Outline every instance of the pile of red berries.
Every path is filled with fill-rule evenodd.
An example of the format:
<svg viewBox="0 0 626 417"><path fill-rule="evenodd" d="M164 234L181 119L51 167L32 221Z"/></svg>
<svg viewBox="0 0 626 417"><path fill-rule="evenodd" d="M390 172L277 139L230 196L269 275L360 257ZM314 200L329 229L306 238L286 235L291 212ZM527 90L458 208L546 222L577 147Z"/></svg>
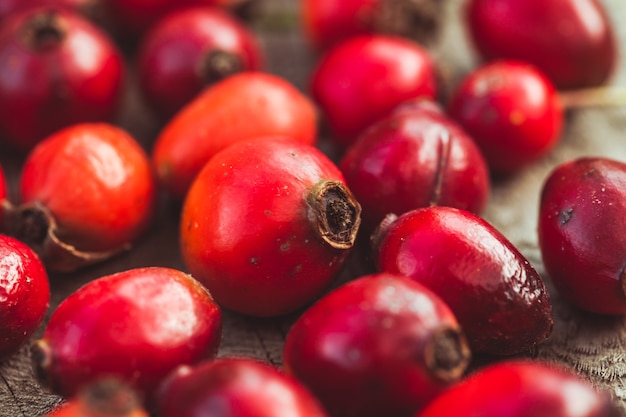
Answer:
<svg viewBox="0 0 626 417"><path fill-rule="evenodd" d="M481 217L493 181L529 167L552 152L561 135L566 107L559 92L604 85L614 69L617 45L605 12L597 0L468 0L463 4L466 29L484 62L457 84L450 99L441 99L438 68L427 47L441 26L442 2L435 0L301 0L302 30L318 58L307 93L265 70L266 57L254 31L236 13L242 1L212 0L34 0L23 2L0 0L0 147L24 154L16 199L9 193L0 168L0 361L30 342L34 372L44 387L68 400L50 416L179 416L423 417L449 415L598 417L615 415L609 397L569 370L512 356L526 355L550 336L554 324L550 297L543 277L506 236ZM593 314L626 315L626 273L622 254L626 249L626 162L590 156L559 165L544 182L537 235L546 272L559 293L575 306ZM51 313L41 338L30 340L50 309L49 274L64 275L125 252L152 227L162 192L177 202L179 252L187 270L150 266L120 271L90 281L63 300ZM263 318L296 315L283 350L284 370L246 357L219 357L223 310ZM142 97L163 126L148 147L115 123L130 69L136 72ZM338 284L337 277L356 252L363 274ZM329 154L318 147L319 121L328 128ZM495 359L490 366L472 364L478 355Z"/></svg>

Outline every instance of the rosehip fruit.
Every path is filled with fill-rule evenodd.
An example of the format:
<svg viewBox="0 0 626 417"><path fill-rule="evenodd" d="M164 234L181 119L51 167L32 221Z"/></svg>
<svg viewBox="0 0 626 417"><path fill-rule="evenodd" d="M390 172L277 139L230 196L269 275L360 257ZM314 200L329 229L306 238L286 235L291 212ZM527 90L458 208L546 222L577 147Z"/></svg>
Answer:
<svg viewBox="0 0 626 417"><path fill-rule="evenodd" d="M313 146L282 138L263 138L233 144L213 157L204 167L193 183L183 204L180 231L183 258L192 275L203 283L222 306L241 313L257 316L276 316L289 313L311 302L325 290L343 265L354 243L360 222L360 207L345 184L342 174L329 158Z"/></svg>
<svg viewBox="0 0 626 417"><path fill-rule="evenodd" d="M104 377L113 377L128 383L150 405L156 388L167 375L180 365L192 364L215 356L220 343L222 319L220 310L207 290L189 275L174 269L159 267L133 269L105 276L89 282L66 298L54 311L42 337L32 347L34 369L41 382L55 393L67 397L75 396L84 386Z"/></svg>
<svg viewBox="0 0 626 417"><path fill-rule="evenodd" d="M115 18L115 25L117 29L126 40L131 40L140 36L159 20L169 14L187 7L194 6L219 6L225 8L234 9L251 0L106 0L107 11Z"/></svg>
<svg viewBox="0 0 626 417"><path fill-rule="evenodd" d="M567 369L545 363L519 360L506 361L490 365L477 371L436 398L414 417L440 417L447 416L490 417L502 416L513 417L615 417L619 415L606 393L598 391L588 382Z"/></svg>
<svg viewBox="0 0 626 417"><path fill-rule="evenodd" d="M436 206L409 211L381 227L378 250L378 266L381 271L406 275L423 284L443 299L453 311L468 338L473 352L501 355L509 355L526 351L549 336L553 323L551 302L543 280L529 262L510 241L495 228L480 217L467 211L443 206Z"/></svg>
<svg viewBox="0 0 626 417"><path fill-rule="evenodd" d="M535 68L522 62L506 61L497 61L478 68L468 75L456 89L449 103L449 113L476 142L481 149L492 172L499 174L510 174L530 164L550 152L559 140L563 123L563 110L558 94L549 80Z"/></svg>
<svg viewBox="0 0 626 417"><path fill-rule="evenodd" d="M141 236L150 224L156 205L156 184L147 155L134 138L124 131L114 126L106 124L79 124L61 130L45 139L29 153L22 168L20 187L22 204L9 210L4 214L12 217L6 222L10 229L9 234L17 236L38 250L43 261L50 270L65 271L75 269L87 263L102 260L127 247Z"/></svg>
<svg viewBox="0 0 626 417"><path fill-rule="evenodd" d="M119 51L102 30L78 14L59 8L37 8L15 15L5 21L0 30L0 130L5 141L19 150L29 150L45 137L64 127L81 122L112 122L116 116L120 102L124 76L123 62Z"/></svg>
<svg viewBox="0 0 626 417"><path fill-rule="evenodd" d="M500 0L472 0L467 2L465 19L474 44L481 56L487 60L502 59L512 59L531 63L543 71L559 89L570 89L596 86L604 83L612 73L617 61L618 48L610 21L599 0L528 0L522 1Z"/></svg>
<svg viewBox="0 0 626 417"><path fill-rule="evenodd" d="M157 410L159 417L233 417L327 417L316 400L298 381L267 364L253 359L233 357L227 357L204 362L194 367L181 367L171 375L161 388Z"/></svg>
<svg viewBox="0 0 626 417"><path fill-rule="evenodd" d="M403 106L364 132L346 151L339 165L349 186L362 206L363 229L371 232L390 212L399 215L416 208L432 205L446 205L468 210L477 213L481 212L487 201L489 193L489 174L485 160L473 140L432 102L421 102Z"/></svg>
<svg viewBox="0 0 626 417"><path fill-rule="evenodd" d="M434 62L427 51L417 44L406 39L384 35L361 35L342 42L330 50L323 56L312 74L310 87L312 96L324 112L335 142L341 147L345 147L354 142L357 136L370 125L386 116L398 105L408 100L420 98L434 99L436 94L436 83Z"/></svg>
<svg viewBox="0 0 626 417"><path fill-rule="evenodd" d="M352 417L379 416L399 417L411 415L450 385L460 379L470 360L469 348L455 317L446 304L436 295L417 282L403 276L382 273L363 276L339 287L315 303L293 325L286 337L283 357L287 371L305 384L321 402L331 416Z"/></svg>
<svg viewBox="0 0 626 417"><path fill-rule="evenodd" d="M88 385L80 391L76 397L64 403L50 413L45 417L149 417L148 413L144 410L138 397L132 388L116 379L105 378Z"/></svg>
<svg viewBox="0 0 626 417"><path fill-rule="evenodd" d="M284 136L308 144L314 144L317 136L316 115L312 102L285 79L273 75L260 72L244 72L227 78L206 89L185 106L180 111L164 128L157 138L153 149L152 158L160 183L174 195L182 200L195 177L205 164L217 152L238 141L267 136Z"/></svg>
<svg viewBox="0 0 626 417"><path fill-rule="evenodd" d="M623 256L626 251L626 221L624 214L626 207L626 166L623 162L601 157L584 157L563 163L555 168L545 180L541 194L538 228L539 247L547 273L556 288L563 297L574 305L589 312L604 314L626 314L626 273Z"/></svg>
<svg viewBox="0 0 626 417"><path fill-rule="evenodd" d="M412 39L422 44L426 44L433 40L439 33L440 28L443 2L436 0L346 0L341 1L331 0L302 0L301 4L302 12L302 21L305 35L314 46L320 49L326 49L350 37L363 34L378 33L393 34Z"/></svg>
<svg viewBox="0 0 626 417"><path fill-rule="evenodd" d="M259 45L253 33L242 23L226 12L216 8L204 7L196 7L171 13L165 16L146 33L139 47L138 56L138 66L140 87L148 103L162 120L166 120L170 118L205 87L237 72L263 69L263 56Z"/></svg>
<svg viewBox="0 0 626 417"><path fill-rule="evenodd" d="M37 255L25 244L11 237L4 235L0 235L0 361L18 351L21 346L29 339L42 323L49 306L50 292L48 277L43 265Z"/></svg>

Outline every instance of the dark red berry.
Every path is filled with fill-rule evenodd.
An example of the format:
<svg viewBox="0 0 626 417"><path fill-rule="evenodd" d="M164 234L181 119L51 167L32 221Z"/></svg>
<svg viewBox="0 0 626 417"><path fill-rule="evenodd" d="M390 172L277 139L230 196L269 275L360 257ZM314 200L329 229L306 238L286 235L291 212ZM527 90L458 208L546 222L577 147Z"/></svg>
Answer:
<svg viewBox="0 0 626 417"><path fill-rule="evenodd" d="M180 365L191 364L216 355L221 336L221 312L206 289L190 276L177 270L159 267L133 269L102 277L89 282L65 299L54 311L42 337L33 347L33 359L35 370L41 382L54 392L66 397L74 396L87 385L104 377L114 377L126 382L149 402L155 389L166 376Z"/></svg>
<svg viewBox="0 0 626 417"><path fill-rule="evenodd" d="M471 0L466 3L466 23L475 46L482 57L487 60L502 59L513 59L531 63L544 72L559 89L569 89L595 86L605 83L615 68L617 60L618 49L613 28L600 0Z"/></svg>
<svg viewBox="0 0 626 417"><path fill-rule="evenodd" d="M436 94L436 83L434 63L428 52L418 44L403 38L381 35L363 35L348 39L331 49L323 56L312 74L310 87L312 95L323 111L336 143L343 148L353 143L358 135L375 122L387 116L398 105L408 100L420 98L433 99Z"/></svg>
<svg viewBox="0 0 626 417"><path fill-rule="evenodd" d="M226 357L202 363L194 367L181 367L165 382L160 391L158 413L159 417L286 417L327 417L325 413L316 400L298 381L267 364L250 358Z"/></svg>
<svg viewBox="0 0 626 417"><path fill-rule="evenodd" d="M612 405L607 394L596 390L589 382L576 375L573 371L547 363L526 361L504 361L479 370L434 399L423 411L413 417L446 417L450 416L481 417L600 417L616 417L620 414Z"/></svg>
<svg viewBox="0 0 626 417"><path fill-rule="evenodd" d="M469 74L457 87L449 103L449 113L476 142L481 149L492 172L500 174L510 174L538 160L552 150L560 138L563 121L563 109L557 93L551 82L535 68L525 63L512 61L497 61L478 68Z"/></svg>
<svg viewBox="0 0 626 417"><path fill-rule="evenodd" d="M183 205L180 232L183 258L192 275L205 284L218 302L225 307L243 313L258 316L274 316L289 313L310 303L328 287L343 265L353 246L360 223L360 207L345 184L342 174L330 159L315 147L291 139L266 137L234 144L215 155L204 167L192 184Z"/></svg>
<svg viewBox="0 0 626 417"><path fill-rule="evenodd" d="M0 30L0 131L5 142L21 150L28 150L45 137L62 128L79 122L113 121L117 114L124 80L124 67L119 51L102 30L78 14L59 8L36 8L13 16L5 21Z"/></svg>
<svg viewBox="0 0 626 417"><path fill-rule="evenodd" d="M25 244L11 237L4 235L0 235L0 361L16 352L28 340L41 324L48 309L50 297L50 290L47 274L42 263L36 254Z"/></svg>
<svg viewBox="0 0 626 417"><path fill-rule="evenodd" d="M194 7L170 13L157 22L144 36L138 52L138 68L140 85L147 102L164 121L168 119L207 86L237 72L255 70L261 70L263 66L263 55L255 36L244 24L225 11L209 7Z"/></svg>
<svg viewBox="0 0 626 417"><path fill-rule="evenodd" d="M524 352L546 339L551 332L553 323L551 304L548 292L541 277L529 262L509 240L490 224L476 215L464 210L441 206L435 206L410 211L381 227L378 250L378 266L381 271L406 275L421 283L442 298L454 312L468 338L473 352L506 355Z"/></svg>
<svg viewBox="0 0 626 417"><path fill-rule="evenodd" d="M549 277L561 295L575 306L594 313L626 315L626 273L624 259L626 249L626 163L606 158L584 157L563 163L553 169L546 179L541 194L538 230L539 243L544 264Z"/></svg>
<svg viewBox="0 0 626 417"><path fill-rule="evenodd" d="M454 315L440 298L417 282L403 276L384 273L363 276L336 289L318 301L297 320L287 335L283 356L286 370L304 383L320 400L331 416L342 417L388 416L393 417L410 416L461 377L469 361L470 353L465 339Z"/></svg>
<svg viewBox="0 0 626 417"><path fill-rule="evenodd" d="M364 132L347 150L340 162L340 167L350 188L363 208L362 216L364 229L370 233L390 212L399 215L416 208L434 205L447 205L480 213L488 200L489 190L489 173L484 158L472 139L450 119L432 102L421 101L403 106Z"/></svg>

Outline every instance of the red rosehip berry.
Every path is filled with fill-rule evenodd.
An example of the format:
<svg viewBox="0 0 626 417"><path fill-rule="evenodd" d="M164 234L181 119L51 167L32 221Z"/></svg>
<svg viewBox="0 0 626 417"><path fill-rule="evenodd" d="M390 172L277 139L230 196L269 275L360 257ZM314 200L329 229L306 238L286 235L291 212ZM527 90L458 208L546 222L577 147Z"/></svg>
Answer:
<svg viewBox="0 0 626 417"><path fill-rule="evenodd" d="M486 204L489 193L489 174L485 160L473 140L432 102L419 102L402 106L359 136L355 143L348 147L339 165L348 185L362 206L363 229L371 233L389 212L399 215L416 208L434 205L446 205L480 213Z"/></svg>
<svg viewBox="0 0 626 417"><path fill-rule="evenodd" d="M64 127L81 122L111 122L117 114L123 85L124 73L123 61L117 48L101 29L77 14L61 8L36 8L13 16L5 21L0 30L0 131L5 142L16 148L24 151L29 150L45 137Z"/></svg>
<svg viewBox="0 0 626 417"><path fill-rule="evenodd" d="M180 111L164 128L157 138L153 149L152 158L160 183L173 195L182 199L196 176L203 166L214 154L232 144L243 140L268 136L284 136L303 143L314 144L317 136L317 121L314 106L310 100L285 79L270 74L259 72L245 72L228 77L206 89L185 106Z"/></svg>
<svg viewBox="0 0 626 417"><path fill-rule="evenodd" d="M449 103L449 113L476 142L481 149L492 172L499 174L510 174L536 161L551 151L559 140L563 123L563 110L558 94L549 80L535 68L525 63L510 61L497 61L478 68L468 75L456 89Z"/></svg>
<svg viewBox="0 0 626 417"><path fill-rule="evenodd" d="M508 355L524 352L546 339L551 332L553 323L551 302L543 280L530 263L509 240L490 224L476 215L464 210L441 206L411 210L391 222L381 226L378 249L378 268L382 271L406 275L423 284L443 299L453 311L468 338L473 352L500 355Z"/></svg>
<svg viewBox="0 0 626 417"><path fill-rule="evenodd" d="M510 59L528 62L540 69L560 89L570 89L596 86L604 83L612 73L617 61L617 46L614 33L609 19L599 0L528 0L522 1L500 0L471 0L467 2L465 20L474 44L482 58L487 60Z"/></svg>
<svg viewBox="0 0 626 417"><path fill-rule="evenodd" d="M360 222L360 207L345 184L341 173L331 160L315 147L286 138L263 138L234 144L214 156L204 167L191 186L183 205L180 229L182 255L190 272L206 286L221 305L237 312L258 316L275 316L289 313L309 303L327 288L342 266L354 243Z"/></svg>
<svg viewBox="0 0 626 417"><path fill-rule="evenodd" d="M36 254L25 244L11 237L4 235L0 235L0 360L14 354L32 335L42 323L49 306L50 291L47 273L42 263Z"/></svg>
<svg viewBox="0 0 626 417"><path fill-rule="evenodd" d="M255 36L244 24L225 11L209 7L195 7L170 13L157 22L144 36L138 51L138 60L139 84L148 104L153 108L161 119L168 120L182 107L207 86L235 73L252 70L261 70L263 66L263 55Z"/></svg>
<svg viewBox="0 0 626 417"><path fill-rule="evenodd" d="M504 416L511 417L615 417L619 415L611 403L607 394L596 390L590 383L569 370L546 363L517 360L518 361L506 361L490 365L477 371L436 398L421 412L413 417L445 417L449 416L488 417Z"/></svg>
<svg viewBox="0 0 626 417"><path fill-rule="evenodd" d="M156 185L148 156L133 137L117 127L106 124L79 124L60 130L39 143L27 156L22 169L20 186L21 204L6 211L8 233L17 236L38 250L42 260L51 271L62 271L72 270L89 263L104 259L131 245L145 232L152 219L156 204Z"/></svg>
<svg viewBox="0 0 626 417"><path fill-rule="evenodd" d="M436 94L436 83L434 63L428 52L416 43L406 39L384 35L360 35L342 42L330 50L323 56L312 74L310 88L314 100L318 103L325 115L335 142L341 147L345 147L354 142L357 136L373 123L385 117L398 105L408 100L420 98L434 99Z"/></svg>
<svg viewBox="0 0 626 417"><path fill-rule="evenodd" d="M220 310L207 290L189 275L174 269L159 267L147 267L128 270L99 278L89 282L66 298L54 311L42 337L32 347L34 369L41 382L54 392L65 397L73 397L84 387L104 377L114 377L129 384L150 405L154 399L153 394L160 382L178 366L195 363L215 356L220 343L222 319Z"/></svg>
<svg viewBox="0 0 626 417"><path fill-rule="evenodd" d="M563 163L555 168L545 180L541 194L538 228L539 247L547 273L560 295L577 307L590 312L602 314L626 314L626 274L623 255L626 250L626 221L624 214L626 207L626 163L606 158L583 157Z"/></svg>
<svg viewBox="0 0 626 417"><path fill-rule="evenodd" d="M341 1L331 0L301 0L303 30L309 41L319 49L326 49L348 38L359 35L376 33L393 34L412 39L422 44L426 44L433 40L439 33L443 2L436 0L346 0Z"/></svg>
<svg viewBox="0 0 626 417"><path fill-rule="evenodd" d="M331 416L352 417L381 416L397 417L410 416L449 386L460 379L470 360L469 348L455 317L446 304L436 295L417 282L403 276L382 273L363 276L339 287L319 300L298 319L287 334L283 356L286 370L305 384L320 400Z"/></svg>
<svg viewBox="0 0 626 417"><path fill-rule="evenodd" d="M206 361L194 367L182 367L175 371L161 387L157 412L160 417L199 417L203 416L220 417L236 416L241 417L327 417L317 401L298 381L267 364L250 358L226 357L210 361Z"/></svg>
<svg viewBox="0 0 626 417"><path fill-rule="evenodd" d="M142 35L161 19L171 13L188 7L197 6L217 6L229 9L234 9L251 0L106 0L105 4L107 10L114 18L114 23L117 31L119 31L121 36L127 40L134 40Z"/></svg>
<svg viewBox="0 0 626 417"><path fill-rule="evenodd" d="M65 402L44 417L149 417L149 415L142 406L140 400L134 390L129 386L116 379L104 378L87 385L73 398Z"/></svg>

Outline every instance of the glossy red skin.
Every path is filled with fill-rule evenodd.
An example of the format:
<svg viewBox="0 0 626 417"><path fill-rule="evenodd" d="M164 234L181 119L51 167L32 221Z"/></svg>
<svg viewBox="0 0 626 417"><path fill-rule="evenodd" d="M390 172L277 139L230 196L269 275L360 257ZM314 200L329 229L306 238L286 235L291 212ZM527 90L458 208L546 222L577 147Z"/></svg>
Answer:
<svg viewBox="0 0 626 417"><path fill-rule="evenodd" d="M240 63L238 71L261 70L263 66L263 54L254 34L241 22L225 11L210 7L195 7L170 13L157 22L144 36L138 51L138 66L140 86L148 104L153 108L161 119L166 120L170 118L205 87L219 80L211 77L203 67L208 56L217 52L229 54Z"/></svg>
<svg viewBox="0 0 626 417"><path fill-rule="evenodd" d="M623 232L626 228L624 213L626 209L626 163L605 158L584 157L563 163L555 168L545 180L541 195L538 228L539 245L546 270L555 287L564 298L581 309L598 314L626 314L626 303L624 269L624 254L626 250L626 238Z"/></svg>
<svg viewBox="0 0 626 417"><path fill-rule="evenodd" d="M120 53L103 31L81 16L68 10L54 9L66 30L66 36L59 42L37 50L25 42L22 32L29 21L42 13L47 13L48 8L28 10L5 21L0 32L0 129L5 142L22 151L29 150L45 137L64 127L81 122L112 122L117 114L124 80L124 68Z"/></svg>
<svg viewBox="0 0 626 417"><path fill-rule="evenodd" d="M168 14L184 8L195 6L217 6L227 8L233 8L246 0L106 0L107 11L114 17L117 28L126 38L133 39L140 37L143 34L153 25Z"/></svg>
<svg viewBox="0 0 626 417"><path fill-rule="evenodd" d="M53 392L69 398L89 384L105 376L115 377L126 382L150 403L154 391L162 380L178 366L192 364L216 355L220 342L222 323L221 311L207 290L190 276L180 271L162 267L147 267L128 270L99 278L88 283L66 298L53 313L41 340L50 347L51 363L43 371L44 378Z"/></svg>
<svg viewBox="0 0 626 417"><path fill-rule="evenodd" d="M210 361L206 361L194 367L182 367L169 378L160 391L158 413L159 417L234 417L327 417L316 400L298 381L267 364L250 358L225 357Z"/></svg>
<svg viewBox="0 0 626 417"><path fill-rule="evenodd" d="M444 300L455 314L466 334L473 352L501 355L509 355L526 351L542 341L550 334L553 322L549 295L541 277L529 262L507 238L485 220L467 211L443 206L434 206L410 211L397 218L384 233L378 249L378 268L382 271L406 275L425 285Z"/></svg>
<svg viewBox="0 0 626 417"><path fill-rule="evenodd" d="M416 208L432 205L446 205L480 213L486 204L489 194L489 172L484 158L472 139L450 119L433 102L421 102L404 106L365 131L346 151L339 164L349 186L362 206L363 230L373 231L389 212L399 215Z"/></svg>
<svg viewBox="0 0 626 417"><path fill-rule="evenodd" d="M17 352L22 345L28 341L31 336L40 326L49 307L50 291L47 273L42 263L38 257L28 246L14 238L4 235L0 235L0 361Z"/></svg>
<svg viewBox="0 0 626 417"><path fill-rule="evenodd" d="M498 416L517 417L617 417L617 413L611 406L607 395L597 392L589 383L568 370L545 363L518 360L493 364L477 371L433 400L422 412L418 413L413 417L450 417L455 416L478 417L494 417Z"/></svg>
<svg viewBox="0 0 626 417"><path fill-rule="evenodd" d="M75 246L78 250L89 251L113 250L135 241L147 228L152 220L156 204L156 184L148 156L134 138L124 131L112 125L103 124L79 124L61 130L45 139L28 154L22 169L20 187L22 203L40 203L49 209L57 224L59 237L65 242Z"/></svg>
<svg viewBox="0 0 626 417"><path fill-rule="evenodd" d="M344 0L340 2L335 0L302 0L301 5L301 18L304 32L307 38L317 49L324 50L352 36L372 33L371 21L381 0Z"/></svg>
<svg viewBox="0 0 626 417"><path fill-rule="evenodd" d="M344 183L342 174L330 159L313 146L282 138L264 138L237 143L219 153L206 164L194 182L184 201L180 228L181 250L185 263L192 275L203 283L223 307L242 313L255 316L276 316L289 313L311 302L327 288L344 263L350 250L333 248L321 239L308 218L308 193L322 180L334 179Z"/></svg>
<svg viewBox="0 0 626 417"><path fill-rule="evenodd" d="M554 148L560 138L563 124L563 109L557 92L549 80L535 68L525 63L512 61L499 61L484 65L471 72L456 88L448 105L448 112L479 145L492 172L499 174L510 174L531 164L547 154Z"/></svg>
<svg viewBox="0 0 626 417"><path fill-rule="evenodd" d="M180 110L174 118L168 122L156 139L152 153L152 161L162 186L173 195L182 200L195 177L205 164L216 153L234 143L249 139L270 136L284 136L305 144L315 144L317 135L317 121L315 109L312 102L284 78L260 72L244 72L227 78L206 89Z"/></svg>
<svg viewBox="0 0 626 417"><path fill-rule="evenodd" d="M4 172L1 165L0 166L0 230L2 230L3 222L3 211L5 211L1 208L4 201L8 200L8 194L7 185L5 177Z"/></svg>
<svg viewBox="0 0 626 417"><path fill-rule="evenodd" d="M424 359L425 347L435 333L447 329L459 329L456 318L444 302L427 288L407 277L383 273L363 276L340 287L325 296L304 312L291 328L285 341L283 358L287 372L303 382L320 400L331 416L344 417L387 416L391 417L410 416L461 377L446 380L433 375Z"/></svg>
<svg viewBox="0 0 626 417"><path fill-rule="evenodd" d="M28 9L43 6L49 6L62 7L78 13L81 13L87 9L99 3L101 0L0 0L0 22L13 14L24 11Z"/></svg>
<svg viewBox="0 0 626 417"><path fill-rule="evenodd" d="M600 0L535 0L519 1L497 0L471 0L466 3L465 21L478 53L486 60L505 59L513 59L528 62L536 66L549 77L559 89L570 89L597 86L606 82L616 65L618 50L613 29Z"/></svg>
<svg viewBox="0 0 626 417"><path fill-rule="evenodd" d="M362 35L353 37L331 48L320 60L311 77L310 90L313 97L324 113L335 142L339 147L346 147L355 141L357 136L369 126L388 115L396 106L408 100L419 98L434 99L436 94L436 84L434 63L428 52L416 43L402 38L385 35Z"/></svg>

